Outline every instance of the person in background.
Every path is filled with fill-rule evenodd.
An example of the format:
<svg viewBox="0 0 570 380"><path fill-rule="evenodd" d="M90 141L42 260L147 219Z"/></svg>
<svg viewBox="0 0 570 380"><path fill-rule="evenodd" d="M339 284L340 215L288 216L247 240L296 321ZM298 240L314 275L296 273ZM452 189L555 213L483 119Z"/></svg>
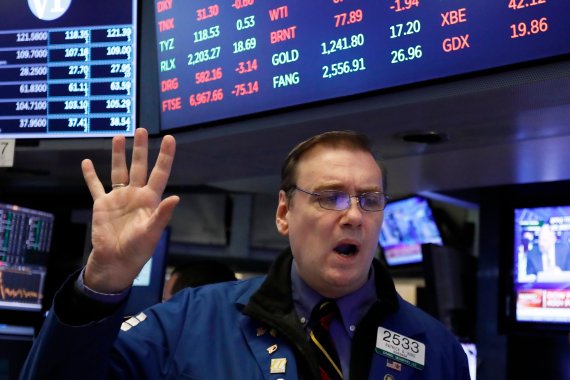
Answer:
<svg viewBox="0 0 570 380"><path fill-rule="evenodd" d="M550 273L570 270L570 254L568 244L559 243L556 234L549 223L544 223L540 228L538 235L538 244L533 245L532 249L527 254L526 269L527 273L536 275L540 272Z"/></svg>
<svg viewBox="0 0 570 380"><path fill-rule="evenodd" d="M165 285L163 296L163 301L167 301L175 294L187 287L195 287L220 282L233 281L237 279L233 270L228 266L220 262L212 260L201 260L196 262L191 263L175 267Z"/></svg>
<svg viewBox="0 0 570 380"><path fill-rule="evenodd" d="M107 192L99 179L90 160L83 161L82 168L87 185L94 199L92 231L93 249L84 269L70 278L56 294L53 306L30 353L22 373L23 379L205 379L210 380L313 379L365 379L468 380L469 372L465 353L457 340L444 325L401 298L388 271L374 258L386 203L386 179L365 136L351 131L333 131L309 138L292 149L282 167L275 222L279 232L288 237L290 246L275 259L266 276L187 289L169 301L154 306L123 323L121 311L133 280L150 256L179 199L176 195L162 199L175 152L175 140L171 135L163 138L156 164L147 179L147 131L136 129L130 171L126 165L124 137L114 137L112 153L111 190Z"/></svg>

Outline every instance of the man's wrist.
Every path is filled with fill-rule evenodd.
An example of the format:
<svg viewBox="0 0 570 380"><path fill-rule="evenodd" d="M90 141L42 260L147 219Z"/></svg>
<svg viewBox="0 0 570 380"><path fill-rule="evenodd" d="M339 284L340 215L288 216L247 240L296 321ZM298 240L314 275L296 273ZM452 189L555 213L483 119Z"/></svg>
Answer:
<svg viewBox="0 0 570 380"><path fill-rule="evenodd" d="M83 268L78 277L75 283L75 287L78 292L84 295L93 300L104 303L109 304L117 304L125 299L128 295L130 291L130 287L125 289L118 293L102 293L94 290L85 285L84 280L84 276L85 268Z"/></svg>

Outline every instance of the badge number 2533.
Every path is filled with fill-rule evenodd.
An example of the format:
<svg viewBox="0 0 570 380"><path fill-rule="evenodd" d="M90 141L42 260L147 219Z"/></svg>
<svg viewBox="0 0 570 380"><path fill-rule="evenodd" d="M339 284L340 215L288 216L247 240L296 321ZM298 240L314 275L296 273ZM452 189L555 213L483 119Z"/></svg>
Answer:
<svg viewBox="0 0 570 380"><path fill-rule="evenodd" d="M377 334L376 351L379 354L417 369L423 369L425 362L425 344L395 332L379 326Z"/></svg>

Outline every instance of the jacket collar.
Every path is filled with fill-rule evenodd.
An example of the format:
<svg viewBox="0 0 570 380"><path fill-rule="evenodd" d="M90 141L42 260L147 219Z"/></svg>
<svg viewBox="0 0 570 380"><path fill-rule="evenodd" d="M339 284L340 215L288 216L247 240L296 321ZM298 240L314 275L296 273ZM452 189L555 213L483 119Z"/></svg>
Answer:
<svg viewBox="0 0 570 380"><path fill-rule="evenodd" d="M254 308L260 307L270 313L284 314L293 310L293 301L291 291L291 280L290 273L293 257L290 248L288 248L278 256L271 266L267 275L261 286L249 299L239 299L240 303L247 304L246 310ZM377 302L382 304L387 313L392 313L397 311L399 307L399 298L397 293L391 276L387 269L377 260L373 261L375 277L375 283L377 295Z"/></svg>
<svg viewBox="0 0 570 380"><path fill-rule="evenodd" d="M237 301L244 305L243 313L264 324L275 329L286 338L294 350L297 361L298 372L301 379L310 379L319 377L317 360L310 347L305 333L295 313L292 297L290 271L293 260L291 250L287 249L277 257L260 287L250 298L246 294ZM367 379L375 346L376 330L380 321L387 316L393 315L398 311L401 300L397 293L392 279L387 269L374 259L375 282L377 293L377 300L359 324L354 336L351 365L351 379Z"/></svg>

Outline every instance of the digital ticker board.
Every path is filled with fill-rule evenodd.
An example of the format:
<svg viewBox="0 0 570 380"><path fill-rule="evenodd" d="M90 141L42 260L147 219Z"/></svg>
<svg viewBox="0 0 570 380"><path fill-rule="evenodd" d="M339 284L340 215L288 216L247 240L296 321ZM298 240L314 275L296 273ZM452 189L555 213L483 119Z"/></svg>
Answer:
<svg viewBox="0 0 570 380"><path fill-rule="evenodd" d="M136 103L136 65L137 1L85 0L3 0L0 22L0 138L43 138L98 137L120 134L133 135L135 127Z"/></svg>
<svg viewBox="0 0 570 380"><path fill-rule="evenodd" d="M364 93L563 55L570 52L570 2L558 0L409 0L328 0L316 1L294 0L197 0L154 0L161 101L161 129L167 130Z"/></svg>

